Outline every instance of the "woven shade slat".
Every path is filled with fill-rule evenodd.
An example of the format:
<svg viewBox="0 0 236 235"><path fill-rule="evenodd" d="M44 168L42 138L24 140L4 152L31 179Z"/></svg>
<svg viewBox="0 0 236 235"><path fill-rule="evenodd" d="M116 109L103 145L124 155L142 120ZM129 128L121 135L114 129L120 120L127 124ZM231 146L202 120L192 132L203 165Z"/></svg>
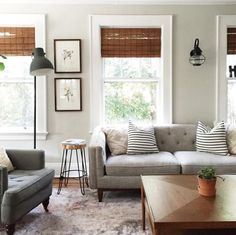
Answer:
<svg viewBox="0 0 236 235"><path fill-rule="evenodd" d="M0 27L0 54L2 54L8 56L31 56L32 54L32 49L35 48L35 28L33 27Z"/></svg>
<svg viewBox="0 0 236 235"><path fill-rule="evenodd" d="M101 56L104 57L161 57L161 28L101 28Z"/></svg>

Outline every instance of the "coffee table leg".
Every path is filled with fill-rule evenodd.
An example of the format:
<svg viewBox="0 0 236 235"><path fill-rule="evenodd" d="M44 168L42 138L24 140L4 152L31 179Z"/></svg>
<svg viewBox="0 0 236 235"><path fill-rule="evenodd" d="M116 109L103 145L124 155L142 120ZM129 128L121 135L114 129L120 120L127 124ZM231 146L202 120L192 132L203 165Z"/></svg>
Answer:
<svg viewBox="0 0 236 235"><path fill-rule="evenodd" d="M141 182L141 197L142 211L142 227L144 231L145 229L145 195L143 185Z"/></svg>

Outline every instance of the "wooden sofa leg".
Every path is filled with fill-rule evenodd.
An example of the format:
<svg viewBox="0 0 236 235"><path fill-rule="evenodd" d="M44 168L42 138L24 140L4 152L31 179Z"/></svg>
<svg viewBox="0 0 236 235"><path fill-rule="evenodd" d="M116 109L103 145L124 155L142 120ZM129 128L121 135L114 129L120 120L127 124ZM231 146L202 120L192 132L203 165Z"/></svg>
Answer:
<svg viewBox="0 0 236 235"><path fill-rule="evenodd" d="M6 227L6 231L7 235L13 235L15 231L15 224L8 224L4 227Z"/></svg>
<svg viewBox="0 0 236 235"><path fill-rule="evenodd" d="M100 202L102 202L103 194L103 190L99 188L98 190L97 188L98 200Z"/></svg>
<svg viewBox="0 0 236 235"><path fill-rule="evenodd" d="M45 211L48 212L48 208L47 208L49 204L49 197L44 201L42 203Z"/></svg>

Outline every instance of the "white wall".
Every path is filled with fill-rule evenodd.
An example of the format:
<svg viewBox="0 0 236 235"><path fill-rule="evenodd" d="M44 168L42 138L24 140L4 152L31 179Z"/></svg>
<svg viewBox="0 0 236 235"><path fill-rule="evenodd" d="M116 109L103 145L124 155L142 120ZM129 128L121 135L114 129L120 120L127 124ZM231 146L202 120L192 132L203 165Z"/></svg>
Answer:
<svg viewBox="0 0 236 235"><path fill-rule="evenodd" d="M46 15L47 56L52 62L54 58L53 51L53 39L82 39L82 66L83 72L80 74L58 74L53 74L49 76L47 81L48 103L48 128L49 134L46 141L38 141L38 148L46 150L46 160L48 166L59 167L61 158L61 151L60 142L65 139L70 138L83 138L89 141L89 129L90 105L89 94L90 90L89 39L89 27L88 16L92 14L169 14L173 15L173 123L195 123L199 120L210 122L215 121L215 107L216 47L216 15L232 14L236 14L236 5L228 6L162 6L139 6L99 5L95 6L77 5L13 5L1 4L0 13L42 13ZM54 112L54 77L82 77L83 112ZM200 67L194 67L188 63L189 53L193 46L194 41L197 36L200 40L200 47L207 59L205 63ZM33 142L21 142L17 141L11 142L1 141L0 144L13 148L32 148Z"/></svg>

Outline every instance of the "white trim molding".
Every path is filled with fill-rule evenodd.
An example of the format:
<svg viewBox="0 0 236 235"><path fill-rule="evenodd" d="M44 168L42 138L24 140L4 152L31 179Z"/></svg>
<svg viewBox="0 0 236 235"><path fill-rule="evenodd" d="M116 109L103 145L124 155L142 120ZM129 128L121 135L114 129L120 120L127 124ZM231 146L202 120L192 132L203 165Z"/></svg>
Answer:
<svg viewBox="0 0 236 235"><path fill-rule="evenodd" d="M0 135L0 140L33 140L33 133L31 132L1 132ZM48 134L48 132L37 132L36 135L37 140L46 140L46 138Z"/></svg>
<svg viewBox="0 0 236 235"><path fill-rule="evenodd" d="M63 5L67 4L84 5L103 4L112 5L231 5L236 4L235 0L0 0L0 4L50 4Z"/></svg>
<svg viewBox="0 0 236 235"><path fill-rule="evenodd" d="M96 126L104 124L103 121L103 94L102 63L101 53L101 48L100 27L146 27L161 27L162 31L162 41L161 45L162 57L163 58L161 62L162 66L162 72L160 84L160 90L161 90L159 98L160 102L159 105L162 118L158 119L158 123L172 123L172 15L90 15L90 51L91 84L90 95L91 105L90 103L91 110L91 114L90 127L92 131Z"/></svg>
<svg viewBox="0 0 236 235"><path fill-rule="evenodd" d="M227 27L231 26L236 26L236 15L220 15L218 16L217 17L217 34L216 51L217 55L216 66L216 121L227 121L227 85L226 68L227 46Z"/></svg>

